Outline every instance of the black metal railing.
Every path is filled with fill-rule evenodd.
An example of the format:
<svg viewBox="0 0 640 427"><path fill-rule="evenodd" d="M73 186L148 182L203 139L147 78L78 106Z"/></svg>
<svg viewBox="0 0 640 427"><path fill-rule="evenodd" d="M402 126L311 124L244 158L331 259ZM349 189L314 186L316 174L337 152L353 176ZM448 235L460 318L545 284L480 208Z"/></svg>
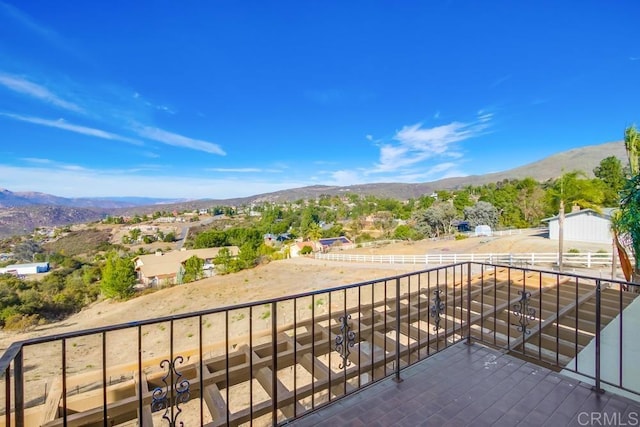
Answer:
<svg viewBox="0 0 640 427"><path fill-rule="evenodd" d="M622 313L635 299L634 285L625 282L554 272L466 262L386 278L280 298L27 340L12 344L0 358L0 368L4 374L1 425L116 425L137 420L139 425L276 425L286 423L386 378L401 381L402 370L458 342L480 342L582 376L598 390L604 385L640 394L630 370L625 370L628 341Z"/></svg>

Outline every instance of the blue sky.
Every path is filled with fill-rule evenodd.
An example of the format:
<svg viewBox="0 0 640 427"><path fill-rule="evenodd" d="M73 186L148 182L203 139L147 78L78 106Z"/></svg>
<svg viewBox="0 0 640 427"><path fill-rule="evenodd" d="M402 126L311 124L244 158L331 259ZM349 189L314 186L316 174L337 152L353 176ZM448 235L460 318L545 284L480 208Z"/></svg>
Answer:
<svg viewBox="0 0 640 427"><path fill-rule="evenodd" d="M0 187L15 191L39 191L67 197L133 196L226 199L309 185L347 185L378 182L427 182L443 178L508 170L572 148L621 140L625 126L640 122L640 2L634 1L341 1L127 1L93 2L73 0L61 2L0 0Z"/></svg>

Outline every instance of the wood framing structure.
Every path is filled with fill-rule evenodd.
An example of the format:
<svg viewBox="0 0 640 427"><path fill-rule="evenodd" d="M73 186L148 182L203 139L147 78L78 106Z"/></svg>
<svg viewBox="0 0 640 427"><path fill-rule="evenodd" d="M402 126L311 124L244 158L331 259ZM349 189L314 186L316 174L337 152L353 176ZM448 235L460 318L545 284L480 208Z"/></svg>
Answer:
<svg viewBox="0 0 640 427"><path fill-rule="evenodd" d="M394 375L399 379L402 368L418 362L459 341L471 339L559 369L567 365L595 337L596 296L599 291L601 328L622 312L638 294L589 278L523 269L482 265L472 274L471 264L462 264L287 299L293 306L293 315L284 316L281 300L269 302L271 326L254 330L254 321L249 320L247 333L229 336L229 323L218 341L204 342L196 348L168 353L123 364L55 378L44 400L25 409L25 425L62 426L97 426L108 420L108 425L137 425L165 425L185 420L185 425L270 425L291 420L376 381ZM119 379L107 383L106 377Z"/></svg>

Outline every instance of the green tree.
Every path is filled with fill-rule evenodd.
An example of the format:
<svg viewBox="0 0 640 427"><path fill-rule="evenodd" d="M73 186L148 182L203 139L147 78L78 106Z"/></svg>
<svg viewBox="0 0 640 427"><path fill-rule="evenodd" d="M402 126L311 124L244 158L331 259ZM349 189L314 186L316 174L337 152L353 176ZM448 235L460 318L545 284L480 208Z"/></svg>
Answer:
<svg viewBox="0 0 640 427"><path fill-rule="evenodd" d="M306 235L310 240L315 241L316 241L322 237L322 229L319 225L318 223L312 222L308 225Z"/></svg>
<svg viewBox="0 0 640 427"><path fill-rule="evenodd" d="M421 195L416 202L416 207L420 209L426 209L433 205L436 201L434 197L432 197L429 195Z"/></svg>
<svg viewBox="0 0 640 427"><path fill-rule="evenodd" d="M198 249L201 248L209 248L227 246L227 236L224 231L213 230L209 230L204 232L200 233L196 236L194 244L194 248Z"/></svg>
<svg viewBox="0 0 640 427"><path fill-rule="evenodd" d="M455 208L452 203L438 201L427 209L417 214L414 218L416 225L416 229L424 235L429 235L433 237L438 237L442 235L451 233L451 223L456 217L457 213Z"/></svg>
<svg viewBox="0 0 640 427"><path fill-rule="evenodd" d="M228 273L233 272L233 268L232 264L233 258L229 249L224 247L219 250L217 255L214 259L213 262L216 266L219 273L224 274Z"/></svg>
<svg viewBox="0 0 640 427"><path fill-rule="evenodd" d="M597 210L602 204L605 198L605 187L602 181L598 179L588 179L583 171L573 171L564 174L558 179L554 181L552 185L547 191L548 213L552 215L558 212L560 204L560 200L564 200L564 206L569 207L576 205L582 208L592 208Z"/></svg>
<svg viewBox="0 0 640 427"><path fill-rule="evenodd" d="M131 230L129 234L131 241L131 242L136 243L140 237L142 232L141 231L139 228L135 228Z"/></svg>
<svg viewBox="0 0 640 427"><path fill-rule="evenodd" d="M453 204L457 211L459 215L462 215L467 207L474 206L474 203L468 190L464 190L456 192L453 200Z"/></svg>
<svg viewBox="0 0 640 427"><path fill-rule="evenodd" d="M473 227L480 225L488 225L495 229L498 223L498 211L492 204L483 201L479 201L472 207L466 207L464 210L464 218L468 221L470 226Z"/></svg>
<svg viewBox="0 0 640 427"><path fill-rule="evenodd" d="M258 258L257 252L249 241L248 242L240 247L238 258L239 263L241 269L251 268L255 266Z"/></svg>
<svg viewBox="0 0 640 427"><path fill-rule="evenodd" d="M493 184L489 184L483 187L480 192L481 194L479 201L483 201L491 203L499 212L499 224L506 227L514 226L518 227L526 225L523 214L517 201L519 192L517 186L517 181L504 180Z"/></svg>
<svg viewBox="0 0 640 427"><path fill-rule="evenodd" d="M614 156L609 156L601 161L599 165L593 170L595 176L605 183L606 187L604 204L607 206L613 206L617 204L619 200L619 194L625 183L625 177L622 164L618 158Z"/></svg>
<svg viewBox="0 0 640 427"><path fill-rule="evenodd" d="M408 225L403 224L396 227L393 234L393 239L404 240L418 240L422 238L422 235L414 229Z"/></svg>
<svg viewBox="0 0 640 427"><path fill-rule="evenodd" d="M320 220L318 212L316 207L309 205L303 209L300 218L300 234L303 236L308 236L309 231L312 226L317 226Z"/></svg>
<svg viewBox="0 0 640 427"><path fill-rule="evenodd" d="M329 238L339 236L344 236L345 234L344 230L343 229L343 225L339 223L335 223L337 224L333 224L331 227L322 230L322 234L321 237L325 238Z"/></svg>
<svg viewBox="0 0 640 427"><path fill-rule="evenodd" d="M640 134L634 125L633 125L626 128L624 134L624 141L629 163L630 171L632 175L637 175L640 171Z"/></svg>
<svg viewBox="0 0 640 427"><path fill-rule="evenodd" d="M539 225L541 219L544 218L544 202L545 192L541 187L540 183L532 178L528 177L516 182L517 193L516 204L522 214L523 223L511 224L507 224L512 226L521 227L519 226L528 227Z"/></svg>
<svg viewBox="0 0 640 427"><path fill-rule="evenodd" d="M113 251L108 254L104 265L101 269L101 274L100 289L104 296L108 298L125 299L133 295L134 291L134 286L136 282L136 276L133 261L128 258L119 256L117 252Z"/></svg>
<svg viewBox="0 0 640 427"><path fill-rule="evenodd" d="M204 260L194 255L186 260L184 266L183 283L192 282L198 280L203 276L203 272Z"/></svg>
<svg viewBox="0 0 640 427"><path fill-rule="evenodd" d="M631 176L626 181L621 193L619 209L613 218L612 227L624 254L623 265L627 279L635 283L640 283L640 160L640 137L634 125L625 130L625 145L629 159L629 168ZM627 252L636 260L633 265L625 265L625 259L629 259ZM634 287L634 291L638 292L640 287Z"/></svg>
<svg viewBox="0 0 640 427"><path fill-rule="evenodd" d="M157 240L155 236L149 235L144 235L142 239L145 244L150 244L156 241Z"/></svg>

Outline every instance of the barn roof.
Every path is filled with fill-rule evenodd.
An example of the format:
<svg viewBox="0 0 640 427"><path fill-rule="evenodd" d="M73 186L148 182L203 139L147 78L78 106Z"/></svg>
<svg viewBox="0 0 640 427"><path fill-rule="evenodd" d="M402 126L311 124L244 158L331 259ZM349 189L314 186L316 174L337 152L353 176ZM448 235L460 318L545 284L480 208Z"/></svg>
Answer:
<svg viewBox="0 0 640 427"><path fill-rule="evenodd" d="M611 219L612 214L617 208L603 208L599 211L589 208L587 209L582 209L578 211L573 212L565 213L565 218L581 215L595 215L607 219ZM559 219L559 215L543 219L540 221L547 222Z"/></svg>

